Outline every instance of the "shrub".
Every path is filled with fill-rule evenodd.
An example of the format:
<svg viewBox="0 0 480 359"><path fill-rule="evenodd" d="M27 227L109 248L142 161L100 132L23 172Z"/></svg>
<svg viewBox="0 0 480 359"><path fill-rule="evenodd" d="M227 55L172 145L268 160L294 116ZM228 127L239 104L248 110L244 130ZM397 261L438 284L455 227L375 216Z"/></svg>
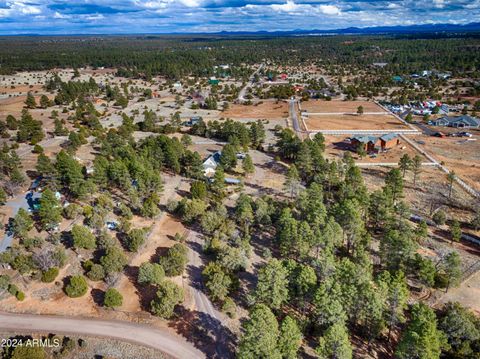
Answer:
<svg viewBox="0 0 480 359"><path fill-rule="evenodd" d="M54 281L58 275L59 274L59 270L57 267L53 267L49 269L43 272L42 271L41 281L45 283L50 283Z"/></svg>
<svg viewBox="0 0 480 359"><path fill-rule="evenodd" d="M235 318L236 314L236 306L233 300L229 297L227 297L224 302L222 306L222 312L226 313L231 319Z"/></svg>
<svg viewBox="0 0 480 359"><path fill-rule="evenodd" d="M82 296L86 294L88 289L88 286L86 281L84 277L80 275L76 275L78 276L72 276L69 281L69 284L66 286L65 291L68 296L72 298L77 298Z"/></svg>
<svg viewBox="0 0 480 359"><path fill-rule="evenodd" d="M90 280L95 281L99 281L104 279L105 277L105 271L102 265L98 264L92 264L87 273L87 276Z"/></svg>
<svg viewBox="0 0 480 359"><path fill-rule="evenodd" d="M11 295L16 296L19 290L17 286L14 284L9 284L8 289L8 291Z"/></svg>
<svg viewBox="0 0 480 359"><path fill-rule="evenodd" d="M156 296L156 298L151 301L151 310L153 314L166 319L170 318L173 314L175 306L183 300L183 296L184 294L182 288L170 281L166 280L160 284Z"/></svg>
<svg viewBox="0 0 480 359"><path fill-rule="evenodd" d="M106 291L104 299L104 306L110 308L118 307L122 305L123 299L123 297L120 292L113 288L111 288Z"/></svg>
<svg viewBox="0 0 480 359"><path fill-rule="evenodd" d="M142 284L147 284L158 285L164 280L165 274L163 267L161 265L154 263L145 262L139 267L138 282Z"/></svg>
<svg viewBox="0 0 480 359"><path fill-rule="evenodd" d="M439 210L435 212L432 218L434 222L438 225L444 225L446 221L446 215L444 211L440 210Z"/></svg>
<svg viewBox="0 0 480 359"><path fill-rule="evenodd" d="M168 250L165 256L161 257L159 263L164 269L167 276L176 276L182 274L183 271L187 262L187 249L185 245L177 243Z"/></svg>
<svg viewBox="0 0 480 359"><path fill-rule="evenodd" d="M44 152L44 151L43 147L38 144L35 144L34 148L33 149L33 153L39 154Z"/></svg>
<svg viewBox="0 0 480 359"><path fill-rule="evenodd" d="M15 296L16 296L16 297L18 301L22 301L25 299L25 295L24 292L20 291L18 291Z"/></svg>
<svg viewBox="0 0 480 359"><path fill-rule="evenodd" d="M4 290L7 289L10 283L10 277L7 275L0 275L0 290Z"/></svg>

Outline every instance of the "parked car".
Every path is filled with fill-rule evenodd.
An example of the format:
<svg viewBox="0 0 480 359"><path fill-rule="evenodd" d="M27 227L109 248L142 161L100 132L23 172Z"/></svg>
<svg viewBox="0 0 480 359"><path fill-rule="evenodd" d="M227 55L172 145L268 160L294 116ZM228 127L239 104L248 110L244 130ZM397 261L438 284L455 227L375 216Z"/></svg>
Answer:
<svg viewBox="0 0 480 359"><path fill-rule="evenodd" d="M445 137L445 134L441 132L436 132L431 136L443 138Z"/></svg>

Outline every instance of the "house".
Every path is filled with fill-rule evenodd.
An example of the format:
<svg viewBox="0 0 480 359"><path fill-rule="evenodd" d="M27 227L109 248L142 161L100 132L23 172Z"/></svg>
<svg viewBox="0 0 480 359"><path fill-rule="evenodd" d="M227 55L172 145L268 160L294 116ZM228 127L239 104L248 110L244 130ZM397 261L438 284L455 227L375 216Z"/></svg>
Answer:
<svg viewBox="0 0 480 359"><path fill-rule="evenodd" d="M380 146L382 151L384 151L400 144L399 135L396 133L390 133L380 136Z"/></svg>
<svg viewBox="0 0 480 359"><path fill-rule="evenodd" d="M219 165L221 156L221 152L217 151L211 155L203 162L204 174L207 176L211 175L216 172L215 171L217 166Z"/></svg>
<svg viewBox="0 0 480 359"><path fill-rule="evenodd" d="M287 74L283 73L280 75L280 77L282 80L286 80L288 78Z"/></svg>
<svg viewBox="0 0 480 359"><path fill-rule="evenodd" d="M399 135L396 133L389 133L381 136L364 135L360 135L356 136L350 138L350 142L352 150L358 150L362 146L365 151L369 153L374 152L385 151L396 146L400 144Z"/></svg>
<svg viewBox="0 0 480 359"><path fill-rule="evenodd" d="M476 118L466 115L461 116L444 116L434 120L429 121L428 124L435 126L440 126L460 128L480 128L480 120Z"/></svg>
<svg viewBox="0 0 480 359"><path fill-rule="evenodd" d="M192 126L199 123L202 119L200 116L192 116L188 121L184 122L184 125L187 126L191 127Z"/></svg>
<svg viewBox="0 0 480 359"><path fill-rule="evenodd" d="M402 82L403 80L404 79L400 76L393 76L392 79L394 82Z"/></svg>
<svg viewBox="0 0 480 359"><path fill-rule="evenodd" d="M220 81L221 80L219 80L215 77L210 77L209 81L207 82L211 85L218 85Z"/></svg>
<svg viewBox="0 0 480 359"><path fill-rule="evenodd" d="M361 146L367 152L372 152L376 151L377 145L379 141L379 138L375 136L361 135L357 136L355 136L350 138L350 145L351 143L352 150L357 151Z"/></svg>

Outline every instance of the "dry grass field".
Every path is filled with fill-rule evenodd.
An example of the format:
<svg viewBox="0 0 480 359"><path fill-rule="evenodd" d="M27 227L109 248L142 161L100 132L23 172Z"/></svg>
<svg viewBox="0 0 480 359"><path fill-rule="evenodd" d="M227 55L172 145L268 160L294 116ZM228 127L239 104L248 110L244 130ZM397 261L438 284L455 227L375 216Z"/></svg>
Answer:
<svg viewBox="0 0 480 359"><path fill-rule="evenodd" d="M310 100L301 103L301 109L313 113L356 113L359 106L363 106L364 112L385 112L385 110L373 102L367 101L348 101L334 100L330 101L318 100Z"/></svg>
<svg viewBox="0 0 480 359"><path fill-rule="evenodd" d="M221 113L222 117L234 118L264 119L280 119L288 117L288 104L285 102L278 102L268 101L257 105L246 105L232 104L229 109Z"/></svg>
<svg viewBox="0 0 480 359"><path fill-rule="evenodd" d="M464 138L452 137L439 138L431 136L421 135L413 137L416 142L420 141L422 147L439 161L443 161L447 168L454 171L462 179L478 191L480 191L480 140L478 139L480 135L480 130L469 130L474 135L471 141ZM444 132L444 129L440 129Z"/></svg>
<svg viewBox="0 0 480 359"><path fill-rule="evenodd" d="M394 130L406 130L410 128L392 115L358 115L332 115L310 116L304 120L309 131L316 130Z"/></svg>

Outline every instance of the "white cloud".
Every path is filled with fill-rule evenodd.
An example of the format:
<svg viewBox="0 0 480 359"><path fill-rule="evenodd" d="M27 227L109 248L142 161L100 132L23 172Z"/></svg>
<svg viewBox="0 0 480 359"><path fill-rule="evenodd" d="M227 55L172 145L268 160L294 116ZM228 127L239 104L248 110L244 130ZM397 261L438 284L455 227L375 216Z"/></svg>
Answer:
<svg viewBox="0 0 480 359"><path fill-rule="evenodd" d="M290 12L298 10L301 6L296 4L295 2L291 0L286 0L288 1L284 4L274 4L270 5L271 8L276 11L283 12Z"/></svg>
<svg viewBox="0 0 480 359"><path fill-rule="evenodd" d="M88 15L84 17L84 19L90 21L94 21L101 20L105 18L102 14L94 14L92 15Z"/></svg>
<svg viewBox="0 0 480 359"><path fill-rule="evenodd" d="M17 1L7 1L6 4L10 11L12 12L8 15L18 14L27 15L37 15L42 13L42 11L40 7L32 5L29 3L25 1L21 0Z"/></svg>
<svg viewBox="0 0 480 359"><path fill-rule="evenodd" d="M318 8L321 13L328 15L338 15L342 12L341 11L337 6L333 5L319 5Z"/></svg>
<svg viewBox="0 0 480 359"><path fill-rule="evenodd" d="M71 16L63 14L60 13L56 11L53 16L53 18L58 19L67 19L71 18Z"/></svg>
<svg viewBox="0 0 480 359"><path fill-rule="evenodd" d="M433 2L436 8L443 8L445 5L445 1L443 0L433 0Z"/></svg>

